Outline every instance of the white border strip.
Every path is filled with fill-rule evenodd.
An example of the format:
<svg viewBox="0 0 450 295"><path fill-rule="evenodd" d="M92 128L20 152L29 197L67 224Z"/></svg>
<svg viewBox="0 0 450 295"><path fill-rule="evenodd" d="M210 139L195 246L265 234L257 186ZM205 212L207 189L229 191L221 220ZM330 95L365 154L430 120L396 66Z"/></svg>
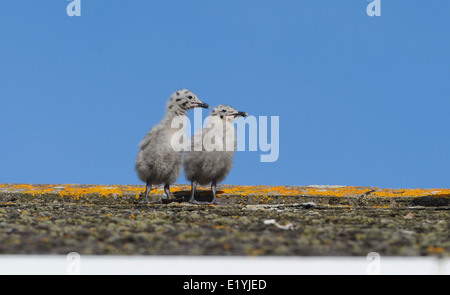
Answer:
<svg viewBox="0 0 450 295"><path fill-rule="evenodd" d="M72 253L66 256L62 255L43 256L35 255L0 255L0 275L14 275L18 274L37 275L60 275L71 274L94 275L102 274L107 275L129 275L134 274L157 275L362 275L371 274L394 275L450 275L450 259L441 259L429 257L381 257L376 263L378 268L373 268L373 261L363 257L262 257L190 256L105 256L85 255L81 256L76 253Z"/></svg>

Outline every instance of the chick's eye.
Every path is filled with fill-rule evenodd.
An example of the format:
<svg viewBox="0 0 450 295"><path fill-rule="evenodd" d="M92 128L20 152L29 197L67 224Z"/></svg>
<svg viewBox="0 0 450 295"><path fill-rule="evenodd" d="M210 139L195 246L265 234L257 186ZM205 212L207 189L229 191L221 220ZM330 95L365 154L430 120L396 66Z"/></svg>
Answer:
<svg viewBox="0 0 450 295"><path fill-rule="evenodd" d="M223 113L227 112L225 111L227 110L222 110Z"/></svg>
<svg viewBox="0 0 450 295"><path fill-rule="evenodd" d="M189 99L193 99L193 97L189 95L188 98Z"/></svg>

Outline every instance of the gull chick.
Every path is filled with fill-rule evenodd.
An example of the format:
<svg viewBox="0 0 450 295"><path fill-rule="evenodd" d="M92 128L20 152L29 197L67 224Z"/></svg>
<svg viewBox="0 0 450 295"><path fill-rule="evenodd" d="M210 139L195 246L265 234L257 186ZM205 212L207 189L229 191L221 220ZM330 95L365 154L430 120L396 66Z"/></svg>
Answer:
<svg viewBox="0 0 450 295"><path fill-rule="evenodd" d="M164 190L167 197L170 198L170 185L174 183L180 175L182 170L182 164L183 150L178 151L174 149L171 142L173 136L179 129L172 127L172 121L176 118L181 118L186 119L186 112L191 109L199 107L209 108L209 105L203 102L193 93L185 88L174 93L171 97L167 105L166 114L162 121L151 129L140 143L138 154L135 167L139 178L146 183L145 198L144 202L147 203L149 193L153 185L157 185L164 184ZM183 124L181 128L185 128Z"/></svg>
<svg viewBox="0 0 450 295"><path fill-rule="evenodd" d="M204 128L195 134L191 139L191 148L185 153L184 162L184 166L186 178L191 182L191 192L190 203L197 204L203 204L195 200L195 193L196 185L206 185L211 183L211 188L213 196L212 204L221 204L217 201L216 194L216 188L217 184L224 180L229 173L233 165L233 159L236 148L236 136L233 122L239 117L246 117L247 113L235 109L227 105L219 105L213 109L208 119L210 120L210 126Z"/></svg>

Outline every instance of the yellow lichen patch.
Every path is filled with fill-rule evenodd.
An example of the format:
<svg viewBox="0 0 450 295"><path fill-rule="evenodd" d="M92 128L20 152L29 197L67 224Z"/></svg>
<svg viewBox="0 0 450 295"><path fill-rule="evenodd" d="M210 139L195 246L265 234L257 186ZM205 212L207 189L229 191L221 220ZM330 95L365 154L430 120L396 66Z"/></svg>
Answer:
<svg viewBox="0 0 450 295"><path fill-rule="evenodd" d="M441 254L445 252L445 249L443 247L439 247L429 246L427 249L428 252L430 253Z"/></svg>
<svg viewBox="0 0 450 295"><path fill-rule="evenodd" d="M83 196L90 195L95 195L103 197L107 197L115 196L119 197L125 194L134 194L138 196L142 191L142 187L134 186L128 186L112 185L108 186L96 185L76 185L72 184L56 185L40 185L18 184L2 184L3 191L13 192L35 196L50 194L57 194L62 197L67 197L69 196L78 199Z"/></svg>
<svg viewBox="0 0 450 295"><path fill-rule="evenodd" d="M450 197L450 189L421 189L415 188L417 189L380 189L370 194L375 197L417 197Z"/></svg>
<svg viewBox="0 0 450 295"><path fill-rule="evenodd" d="M366 187L344 186L338 186L336 187L308 187L304 193L305 195L320 196L346 197L347 196L358 196L366 194L368 191L373 190Z"/></svg>
<svg viewBox="0 0 450 295"><path fill-rule="evenodd" d="M342 186L308 186L302 187L280 186L223 186L219 193L245 196L250 195L259 195L268 197L276 195L279 196L327 196L336 197L357 196L366 195L370 197L422 197L426 196L439 197L450 197L450 189L381 189L374 187Z"/></svg>
<svg viewBox="0 0 450 295"><path fill-rule="evenodd" d="M84 187L80 187L71 185L67 185L64 189L59 192L60 197L70 196L76 199L80 199L78 198L88 195L96 195L107 198L113 196L119 197L123 196L124 192L122 189L117 186L100 186Z"/></svg>
<svg viewBox="0 0 450 295"><path fill-rule="evenodd" d="M52 216L46 216L44 217L39 217L39 221L41 221L48 220L52 218Z"/></svg>
<svg viewBox="0 0 450 295"><path fill-rule="evenodd" d="M450 189L380 189L372 187L344 186L242 186L221 185L217 194L237 195L243 197L249 196L259 198L262 203L271 203L275 198L280 198L292 196L333 197L346 197L351 196L356 197L364 195L374 198L407 197L423 197L450 198ZM114 197L133 196L138 199L145 190L145 186L141 185L99 185L53 184L36 185L26 184L0 184L0 192L13 193L19 193L36 197L48 194L55 194L61 197L70 197L75 199L79 199L86 196L95 196L107 198ZM170 188L172 192L190 191L190 185L175 185ZM163 187L156 187L150 193L151 195L164 194ZM199 193L211 191L209 187L201 187L197 189Z"/></svg>
<svg viewBox="0 0 450 295"><path fill-rule="evenodd" d="M319 186L301 187L279 186L238 186L230 187L224 186L220 191L225 194L233 194L246 196L247 195L284 196L333 196L337 197L350 196L358 196L366 193L370 189L366 187L342 186Z"/></svg>
<svg viewBox="0 0 450 295"><path fill-rule="evenodd" d="M171 192L175 192L184 191L190 190L190 186L184 185L181 185L177 186L171 187ZM201 190L201 188L198 189Z"/></svg>

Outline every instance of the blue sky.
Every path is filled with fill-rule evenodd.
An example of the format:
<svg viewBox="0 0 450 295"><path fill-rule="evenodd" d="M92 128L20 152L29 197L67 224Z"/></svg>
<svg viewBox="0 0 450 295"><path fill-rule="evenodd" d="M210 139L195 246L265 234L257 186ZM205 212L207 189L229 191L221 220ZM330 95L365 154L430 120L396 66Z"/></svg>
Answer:
<svg viewBox="0 0 450 295"><path fill-rule="evenodd" d="M162 119L169 95L180 88L189 88L210 105L227 104L256 116L280 116L280 156L275 163L260 163L260 152L237 152L235 165L225 184L309 185L314 184L369 185L384 187L448 187L450 176L450 32L450 1L432 1L382 0L381 17L370 17L366 14L367 0L257 0L127 1L81 0L81 17L67 17L65 0L21 0L2 2L0 21L0 183L58 183L139 184L134 165L139 142L149 129ZM178 182L187 183L182 175Z"/></svg>

